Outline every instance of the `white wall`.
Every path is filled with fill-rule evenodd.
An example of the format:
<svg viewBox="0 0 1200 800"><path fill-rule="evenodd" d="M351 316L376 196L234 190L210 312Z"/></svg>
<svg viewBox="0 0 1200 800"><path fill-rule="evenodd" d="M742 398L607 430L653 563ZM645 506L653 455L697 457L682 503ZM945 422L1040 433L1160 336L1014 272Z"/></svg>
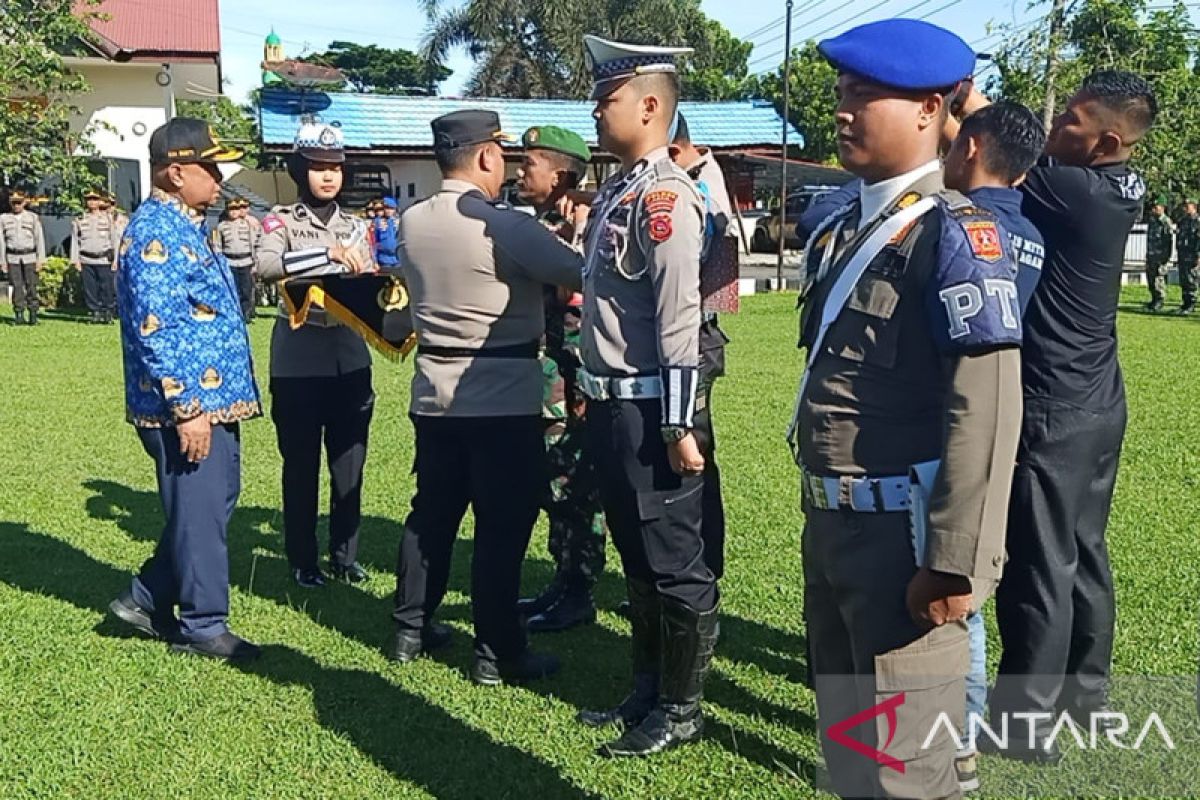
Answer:
<svg viewBox="0 0 1200 800"><path fill-rule="evenodd" d="M72 131L77 133L91 127L90 140L102 157L128 159L138 162L143 199L149 193L150 185L148 150L150 134L166 121L167 92L155 80L162 68L161 64L129 63L117 64L96 59L68 59L70 66L80 72L90 84L90 91L69 101L79 109L72 119ZM190 86L205 91L217 91L217 66L210 64L176 64L171 66L172 86L176 99L213 99L205 94L191 91Z"/></svg>

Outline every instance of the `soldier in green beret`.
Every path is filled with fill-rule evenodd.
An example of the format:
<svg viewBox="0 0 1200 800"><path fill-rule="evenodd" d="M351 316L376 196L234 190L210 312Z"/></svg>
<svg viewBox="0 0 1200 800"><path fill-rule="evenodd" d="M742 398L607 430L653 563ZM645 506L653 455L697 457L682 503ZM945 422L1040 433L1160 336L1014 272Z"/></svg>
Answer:
<svg viewBox="0 0 1200 800"><path fill-rule="evenodd" d="M555 577L538 597L523 599L519 605L531 632L559 631L595 620L595 608L592 590L605 562L604 520L595 479L583 456L585 399L576 381L579 364L582 295L560 296L555 287L546 287L544 303L546 314L544 354L541 359L545 379L543 413L550 481L543 504L549 519L549 551L556 565ZM541 222L570 241L580 232L559 208L560 201L583 180L591 152L582 137L572 131L553 125L528 128L522 139L525 155L516 177L519 197L534 207Z"/></svg>

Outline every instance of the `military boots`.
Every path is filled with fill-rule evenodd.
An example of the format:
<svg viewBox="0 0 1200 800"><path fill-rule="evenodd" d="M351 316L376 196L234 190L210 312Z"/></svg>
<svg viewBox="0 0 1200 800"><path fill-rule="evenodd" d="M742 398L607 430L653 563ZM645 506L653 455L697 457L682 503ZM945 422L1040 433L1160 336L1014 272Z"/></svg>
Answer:
<svg viewBox="0 0 1200 800"><path fill-rule="evenodd" d="M629 729L640 725L658 703L661 664L662 659L661 642L662 627L660 598L653 585L627 577L632 635L633 691L616 708L600 711L581 711L577 718L585 725L599 727L616 724Z"/></svg>

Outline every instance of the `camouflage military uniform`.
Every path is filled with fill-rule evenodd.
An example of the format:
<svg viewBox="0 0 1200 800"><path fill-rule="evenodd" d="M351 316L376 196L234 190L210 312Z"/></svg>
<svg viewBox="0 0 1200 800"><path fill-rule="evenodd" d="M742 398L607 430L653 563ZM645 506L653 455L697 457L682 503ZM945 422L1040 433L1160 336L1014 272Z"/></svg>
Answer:
<svg viewBox="0 0 1200 800"><path fill-rule="evenodd" d="M586 401L575 381L580 362L581 309L578 304L561 302L554 287L547 287L545 297L546 319L545 347L541 362L544 378L543 417L546 423L545 435L550 481L544 505L549 521L549 551L556 565L559 578L589 589L596 582L605 564L605 529L598 488L591 466L583 457L585 433L584 416ZM542 216L542 222L551 228L557 220L557 213Z"/></svg>
<svg viewBox="0 0 1200 800"><path fill-rule="evenodd" d="M1195 306L1197 287L1200 282L1200 230L1200 216L1188 214L1179 222L1177 236L1177 260L1180 282L1183 292L1182 308L1189 311Z"/></svg>
<svg viewBox="0 0 1200 800"><path fill-rule="evenodd" d="M1167 271L1168 273L1175 231L1175 226L1172 220L1165 214L1152 216L1148 224L1147 237L1146 276L1151 295L1151 307L1160 308L1163 303Z"/></svg>

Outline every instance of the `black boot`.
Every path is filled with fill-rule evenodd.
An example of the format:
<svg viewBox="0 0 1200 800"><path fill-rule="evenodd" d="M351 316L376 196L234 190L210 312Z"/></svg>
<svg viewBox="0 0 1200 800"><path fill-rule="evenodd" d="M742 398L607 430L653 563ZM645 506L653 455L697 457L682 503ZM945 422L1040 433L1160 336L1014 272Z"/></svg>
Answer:
<svg viewBox="0 0 1200 800"><path fill-rule="evenodd" d="M590 586L586 580L576 580L561 592L555 602L546 609L527 618L527 630L532 633L541 632L554 632L563 631L577 626L594 622L596 618L596 609Z"/></svg>
<svg viewBox="0 0 1200 800"><path fill-rule="evenodd" d="M600 711L580 711L578 721L592 727L600 727L618 723L627 729L639 725L657 705L661 662L661 611L660 598L652 584L627 577L632 635L631 651L634 683L633 691L616 708Z"/></svg>
<svg viewBox="0 0 1200 800"><path fill-rule="evenodd" d="M35 326L39 324L38 317L38 309L29 309L29 326Z"/></svg>
<svg viewBox="0 0 1200 800"><path fill-rule="evenodd" d="M517 608L518 613L524 616L529 617L539 614L549 609L560 597L564 589L564 579L561 572L556 572L552 580L540 594L531 598L523 598L518 601Z"/></svg>
<svg viewBox="0 0 1200 800"><path fill-rule="evenodd" d="M718 605L706 612L700 613L673 599L663 598L662 603L662 679L658 706L635 728L628 730L616 741L601 747L600 754L611 757L645 756L671 749L700 739L703 732L703 717L700 705L705 681L719 634Z"/></svg>
<svg viewBox="0 0 1200 800"><path fill-rule="evenodd" d="M25 325L25 316L23 310L16 310L14 313L14 325Z"/></svg>

